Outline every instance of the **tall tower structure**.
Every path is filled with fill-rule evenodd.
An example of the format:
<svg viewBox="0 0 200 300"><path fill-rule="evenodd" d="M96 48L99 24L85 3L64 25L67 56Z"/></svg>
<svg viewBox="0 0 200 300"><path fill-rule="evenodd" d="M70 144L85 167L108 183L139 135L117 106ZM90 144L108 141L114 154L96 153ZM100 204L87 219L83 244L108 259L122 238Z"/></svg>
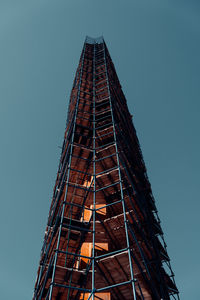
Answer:
<svg viewBox="0 0 200 300"><path fill-rule="evenodd" d="M70 97L69 109L61 156L49 214L34 292L33 300L65 300L86 299L119 300L123 299L144 300L158 300L179 299L178 291L175 282L160 223L137 136L114 66L103 38L94 39L87 37L85 41Z"/></svg>

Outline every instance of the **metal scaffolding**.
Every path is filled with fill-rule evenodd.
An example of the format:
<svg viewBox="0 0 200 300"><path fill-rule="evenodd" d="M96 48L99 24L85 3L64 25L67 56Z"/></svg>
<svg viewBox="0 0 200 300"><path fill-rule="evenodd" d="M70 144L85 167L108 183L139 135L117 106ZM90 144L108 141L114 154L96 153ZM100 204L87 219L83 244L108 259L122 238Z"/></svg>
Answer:
<svg viewBox="0 0 200 300"><path fill-rule="evenodd" d="M40 262L34 291L33 300L54 300L97 299L112 300L117 299L158 300L179 299L178 291L174 281L174 275L172 271L158 215L136 133L114 66L105 43L102 37L95 39L87 37L83 49L71 93L66 128L60 161L42 249Z"/></svg>

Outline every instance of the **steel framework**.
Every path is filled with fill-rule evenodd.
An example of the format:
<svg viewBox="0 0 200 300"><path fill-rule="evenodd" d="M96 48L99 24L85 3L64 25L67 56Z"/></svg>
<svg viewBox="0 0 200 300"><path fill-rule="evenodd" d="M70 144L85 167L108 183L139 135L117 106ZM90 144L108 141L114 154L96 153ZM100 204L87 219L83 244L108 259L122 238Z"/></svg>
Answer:
<svg viewBox="0 0 200 300"><path fill-rule="evenodd" d="M42 249L40 262L33 296L34 300L102 299L107 300L132 299L136 300L165 299L180 299L175 283L158 215L136 133L114 66L105 43L102 37L95 39L87 37L85 41L75 78L71 94L66 128L60 161Z"/></svg>

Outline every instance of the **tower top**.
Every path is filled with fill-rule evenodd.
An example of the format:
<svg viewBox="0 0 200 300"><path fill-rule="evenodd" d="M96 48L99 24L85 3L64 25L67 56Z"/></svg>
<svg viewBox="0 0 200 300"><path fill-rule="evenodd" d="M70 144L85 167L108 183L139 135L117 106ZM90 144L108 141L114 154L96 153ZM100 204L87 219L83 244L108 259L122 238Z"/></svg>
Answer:
<svg viewBox="0 0 200 300"><path fill-rule="evenodd" d="M103 36L97 37L98 38L94 38L87 36L86 35L85 43L92 44L100 44L104 42Z"/></svg>

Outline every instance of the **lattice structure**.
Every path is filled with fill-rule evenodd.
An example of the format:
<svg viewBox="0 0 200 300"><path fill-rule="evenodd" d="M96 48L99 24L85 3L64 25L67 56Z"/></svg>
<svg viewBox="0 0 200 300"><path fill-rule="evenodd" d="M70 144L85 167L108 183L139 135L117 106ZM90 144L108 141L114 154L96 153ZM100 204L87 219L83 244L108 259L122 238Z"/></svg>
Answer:
<svg viewBox="0 0 200 300"><path fill-rule="evenodd" d="M159 219L139 144L125 98L123 93L107 48L103 38L93 39L87 37L84 46L76 74L71 94L66 128L59 167L47 224L33 300L101 299L105 300L122 299L146 300L155 299L179 299L178 292L174 280Z"/></svg>

